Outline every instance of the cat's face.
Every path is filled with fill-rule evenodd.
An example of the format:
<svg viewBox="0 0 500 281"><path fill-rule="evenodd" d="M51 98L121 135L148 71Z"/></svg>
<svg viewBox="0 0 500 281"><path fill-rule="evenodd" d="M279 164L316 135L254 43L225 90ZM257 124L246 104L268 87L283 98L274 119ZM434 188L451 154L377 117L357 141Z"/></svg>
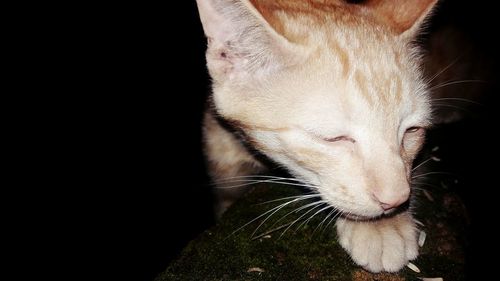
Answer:
<svg viewBox="0 0 500 281"><path fill-rule="evenodd" d="M381 54L373 52L373 62L349 54L350 66L339 66L339 54L332 50L324 49L325 54L302 63L298 66L282 71L271 79L260 80L256 85L246 84L247 90L229 88L215 93L215 100L219 110L225 117L238 122L256 148L283 165L297 177L317 186L323 197L340 210L361 216L377 216L383 212L380 202L397 205L408 199L411 164L423 140L424 132L422 128L428 125L429 108L427 99L419 83L420 79L417 73L404 67L408 63L396 61L396 57L386 58L383 66L378 64L376 58L395 51L389 43ZM349 67L347 78L342 75L342 67Z"/></svg>
<svg viewBox="0 0 500 281"><path fill-rule="evenodd" d="M306 20L277 15L282 22L288 23L287 37L305 38L300 44L291 45L264 26L262 31L271 33L265 44L273 44L273 39L279 43L270 47L259 43L252 47L258 50L267 47L268 55L259 51L260 58L247 55L248 47L238 51L224 40L219 44L210 41L207 56L208 65L214 80L214 104L219 114L238 125L245 133L254 147L286 168L298 178L314 186L330 204L348 215L367 218L377 216L407 200L410 192L410 186L412 163L423 142L425 127L429 125L429 104L419 70L415 65L413 50L408 46L408 39L399 33L368 25L369 21L362 20L354 26L350 23L338 21L329 26L307 27ZM250 15L256 17L258 22L264 20L252 9ZM234 42L245 41L239 33ZM214 1L219 3L228 2L234 5L240 1ZM247 5L239 5L239 9L248 9ZM206 33L208 28L205 19L204 25ZM234 9L226 14L235 14ZM263 40L262 34L256 38Z"/></svg>

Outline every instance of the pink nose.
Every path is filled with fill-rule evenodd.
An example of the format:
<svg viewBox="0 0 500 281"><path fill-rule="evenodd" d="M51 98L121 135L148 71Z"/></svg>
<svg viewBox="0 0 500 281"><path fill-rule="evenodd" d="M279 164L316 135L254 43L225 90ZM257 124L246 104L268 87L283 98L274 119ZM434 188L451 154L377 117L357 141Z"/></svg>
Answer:
<svg viewBox="0 0 500 281"><path fill-rule="evenodd" d="M395 193L396 194L379 193L375 192L373 193L373 197L380 205L385 211L392 209L402 204L408 200L409 196L409 189L408 189L403 192Z"/></svg>

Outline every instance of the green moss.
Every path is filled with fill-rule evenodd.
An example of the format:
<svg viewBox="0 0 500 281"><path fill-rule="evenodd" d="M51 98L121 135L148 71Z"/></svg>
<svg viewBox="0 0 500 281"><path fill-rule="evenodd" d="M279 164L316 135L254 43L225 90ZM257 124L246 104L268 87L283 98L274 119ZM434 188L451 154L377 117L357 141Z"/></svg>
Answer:
<svg viewBox="0 0 500 281"><path fill-rule="evenodd" d="M300 191L293 188L273 185L260 185L229 209L223 217L218 225L206 231L185 248L178 259L169 266L164 273L157 277L156 281L175 280L360 280L420 280L416 277L442 277L446 280L463 281L463 254L460 233L461 218L453 217L452 210L447 210L448 205L437 203L451 200L444 194L436 195L430 207L424 204L420 207L424 213L418 218L425 224L424 229L428 236L419 258L414 262L420 269L422 273L416 273L407 268L396 274L372 274L364 271L353 263L347 254L336 241L333 223L325 227L330 220L323 221L328 211L322 212L305 224L303 220L296 222L285 232L286 228L304 212L292 212L297 208L312 201L305 200L300 203L288 205L276 213L256 231L257 227L265 220L266 215L240 229L244 225L274 207L287 201L265 202L285 197L301 195ZM323 207L319 207L302 218L307 218ZM442 218L447 219L445 224Z"/></svg>

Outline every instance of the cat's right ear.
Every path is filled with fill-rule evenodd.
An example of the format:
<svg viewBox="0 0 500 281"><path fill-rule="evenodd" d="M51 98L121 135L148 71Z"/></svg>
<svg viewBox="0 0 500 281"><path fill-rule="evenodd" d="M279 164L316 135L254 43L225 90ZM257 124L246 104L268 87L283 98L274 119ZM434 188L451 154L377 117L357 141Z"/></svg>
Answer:
<svg viewBox="0 0 500 281"><path fill-rule="evenodd" d="M238 79L246 80L250 78L266 75L287 65L293 61L294 45L281 35L277 33L252 5L246 0L197 0L200 17L208 43L207 54L207 65L213 79L217 82Z"/></svg>
<svg viewBox="0 0 500 281"><path fill-rule="evenodd" d="M403 1L397 0L367 0L362 4L370 10L372 15L382 23L392 28L395 32L399 34L402 39L407 40L413 40L417 35L422 25L432 12L439 0L407 0Z"/></svg>

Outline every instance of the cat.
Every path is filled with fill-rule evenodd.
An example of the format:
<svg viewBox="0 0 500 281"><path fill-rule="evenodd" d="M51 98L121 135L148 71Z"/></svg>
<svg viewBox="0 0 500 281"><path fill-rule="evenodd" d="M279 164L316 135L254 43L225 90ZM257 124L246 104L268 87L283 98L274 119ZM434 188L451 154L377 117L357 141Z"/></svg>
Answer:
<svg viewBox="0 0 500 281"><path fill-rule="evenodd" d="M207 67L212 79L212 93L203 126L205 150L211 176L215 180L258 173L266 170L266 163L255 156L255 150L285 168L297 179L314 187L324 200L344 214L336 223L339 242L357 264L372 272L396 272L418 256L418 248L416 239L417 227L409 211L394 211L409 199L413 162L423 143L426 130L431 124L431 110L428 89L422 74L419 49L413 42L438 0L374 0L352 3L336 0L197 0L199 13L208 46L206 53ZM240 191L226 190L219 194L219 210L227 209Z"/></svg>

